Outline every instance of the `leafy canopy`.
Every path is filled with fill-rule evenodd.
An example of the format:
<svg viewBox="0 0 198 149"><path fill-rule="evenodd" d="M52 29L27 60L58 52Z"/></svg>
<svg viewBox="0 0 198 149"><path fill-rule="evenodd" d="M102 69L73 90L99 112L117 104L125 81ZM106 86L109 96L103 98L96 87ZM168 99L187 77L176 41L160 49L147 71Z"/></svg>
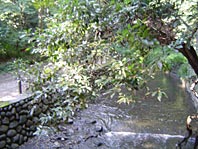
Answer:
<svg viewBox="0 0 198 149"><path fill-rule="evenodd" d="M129 103L135 101L135 90L143 88L148 79L153 76L153 73L159 70L169 70L177 68L182 75L184 71L187 75L188 67L187 60L179 54L173 48L180 46L182 41L195 46L195 34L197 30L197 4L193 1L179 1L173 0L169 1L161 0L75 0L47 0L43 1L37 0L31 1L29 0L19 1L0 1L1 4L0 9L2 10L0 16L1 22L0 31L4 33L0 38L0 45L2 50L10 49L16 46L18 42L22 48L26 44L29 49L41 57L42 61L30 66L29 69L25 69L28 77L29 86L32 91L36 92L38 98L44 98L57 101L58 113L55 107L53 116L62 119L59 114L71 116L75 108L85 107L87 99L95 98L101 90L112 95L112 97L118 97L118 103ZM157 89L152 95L159 95L157 100L160 100L164 94L161 90ZM128 90L128 92L123 91Z"/></svg>

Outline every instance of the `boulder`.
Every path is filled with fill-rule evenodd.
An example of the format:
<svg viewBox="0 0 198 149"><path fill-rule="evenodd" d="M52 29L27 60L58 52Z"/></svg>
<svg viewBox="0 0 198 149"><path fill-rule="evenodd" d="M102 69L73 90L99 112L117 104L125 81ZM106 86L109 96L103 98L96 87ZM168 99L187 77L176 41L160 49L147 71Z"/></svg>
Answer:
<svg viewBox="0 0 198 149"><path fill-rule="evenodd" d="M15 128L18 126L19 122L18 121L14 121L9 124L9 128L12 128L10 129Z"/></svg>
<svg viewBox="0 0 198 149"><path fill-rule="evenodd" d="M0 132L1 134L7 132L8 128L8 126L6 125L1 125L0 128Z"/></svg>
<svg viewBox="0 0 198 149"><path fill-rule="evenodd" d="M16 130L12 129L10 129L9 131L8 129L7 135L8 137L12 137L16 135L17 134Z"/></svg>
<svg viewBox="0 0 198 149"><path fill-rule="evenodd" d="M6 141L0 141L0 148L3 149L5 147L6 143Z"/></svg>

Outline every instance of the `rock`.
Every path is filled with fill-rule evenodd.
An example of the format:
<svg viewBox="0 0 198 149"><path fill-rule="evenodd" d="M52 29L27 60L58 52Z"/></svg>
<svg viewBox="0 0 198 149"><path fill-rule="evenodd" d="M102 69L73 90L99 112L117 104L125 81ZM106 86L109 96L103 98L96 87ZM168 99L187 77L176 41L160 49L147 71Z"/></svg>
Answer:
<svg viewBox="0 0 198 149"><path fill-rule="evenodd" d="M13 114L9 111L7 111L6 114L7 117L11 117L12 115Z"/></svg>
<svg viewBox="0 0 198 149"><path fill-rule="evenodd" d="M13 114L10 118L10 121L14 121L16 119L14 115Z"/></svg>
<svg viewBox="0 0 198 149"><path fill-rule="evenodd" d="M0 132L1 134L7 132L8 128L8 126L6 125L1 125L0 128Z"/></svg>
<svg viewBox="0 0 198 149"><path fill-rule="evenodd" d="M28 110L31 111L32 107L32 105L28 105Z"/></svg>
<svg viewBox="0 0 198 149"><path fill-rule="evenodd" d="M6 143L6 141L0 141L0 149L3 149L5 147Z"/></svg>
<svg viewBox="0 0 198 149"><path fill-rule="evenodd" d="M11 146L12 149L15 149L19 147L19 145L15 143L12 143Z"/></svg>
<svg viewBox="0 0 198 149"><path fill-rule="evenodd" d="M30 131L30 128L28 127L24 128L27 130L25 131Z"/></svg>
<svg viewBox="0 0 198 149"><path fill-rule="evenodd" d="M92 124L96 124L97 122L98 121L94 120L90 123Z"/></svg>
<svg viewBox="0 0 198 149"><path fill-rule="evenodd" d="M20 112L21 110L21 106L18 106L16 109L17 112Z"/></svg>
<svg viewBox="0 0 198 149"><path fill-rule="evenodd" d="M42 112L42 111L40 107L37 105L36 105L34 110L34 114L32 115L37 116Z"/></svg>
<svg viewBox="0 0 198 149"><path fill-rule="evenodd" d="M67 131L67 127L60 125L59 125L56 127L60 130L58 131Z"/></svg>
<svg viewBox="0 0 198 149"><path fill-rule="evenodd" d="M11 144L12 143L10 138L7 137L6 140L6 144Z"/></svg>
<svg viewBox="0 0 198 149"><path fill-rule="evenodd" d="M21 132L22 128L23 127L19 125L16 129L16 130L18 133Z"/></svg>
<svg viewBox="0 0 198 149"><path fill-rule="evenodd" d="M68 136L70 136L74 134L74 130L72 129L68 129L66 133L67 133Z"/></svg>
<svg viewBox="0 0 198 149"><path fill-rule="evenodd" d="M10 129L9 131L8 129L7 135L8 137L12 137L16 135L17 134L16 130L12 129Z"/></svg>
<svg viewBox="0 0 198 149"><path fill-rule="evenodd" d="M9 105L8 108L8 110L11 110L12 109L12 105Z"/></svg>
<svg viewBox="0 0 198 149"><path fill-rule="evenodd" d="M52 104L55 103L56 99L57 98L51 98L51 102Z"/></svg>
<svg viewBox="0 0 198 149"><path fill-rule="evenodd" d="M24 124L27 120L27 116L25 115L21 115L19 118L19 122L20 124Z"/></svg>
<svg viewBox="0 0 198 149"><path fill-rule="evenodd" d="M3 110L0 114L2 115L0 116L5 116L5 112Z"/></svg>
<svg viewBox="0 0 198 149"><path fill-rule="evenodd" d="M22 126L23 129L26 129L26 125L24 123Z"/></svg>
<svg viewBox="0 0 198 149"><path fill-rule="evenodd" d="M85 123L90 124L96 124L98 122L95 120L86 120Z"/></svg>
<svg viewBox="0 0 198 149"><path fill-rule="evenodd" d="M26 115L30 112L27 110L22 110L18 113L21 115Z"/></svg>
<svg viewBox="0 0 198 149"><path fill-rule="evenodd" d="M19 142L20 146L22 143L23 145L24 139L23 135L20 135L19 138Z"/></svg>
<svg viewBox="0 0 198 149"><path fill-rule="evenodd" d="M26 104L29 100L29 98L26 98L25 100Z"/></svg>
<svg viewBox="0 0 198 149"><path fill-rule="evenodd" d="M22 108L27 109L28 105L27 103L26 103L22 105Z"/></svg>
<svg viewBox="0 0 198 149"><path fill-rule="evenodd" d="M103 131L103 127L98 125L98 126L95 127L95 131L98 132L102 132Z"/></svg>
<svg viewBox="0 0 198 149"><path fill-rule="evenodd" d="M53 148L60 148L61 147L60 143L56 141L57 142L54 142Z"/></svg>
<svg viewBox="0 0 198 149"><path fill-rule="evenodd" d="M36 126L32 125L31 127L30 125L30 131L31 131L35 132L36 130Z"/></svg>
<svg viewBox="0 0 198 149"><path fill-rule="evenodd" d="M16 109L17 108L13 107L11 113L14 114L16 113Z"/></svg>
<svg viewBox="0 0 198 149"><path fill-rule="evenodd" d="M43 104L41 103L39 103L39 107L42 108L43 108Z"/></svg>
<svg viewBox="0 0 198 149"><path fill-rule="evenodd" d="M23 100L21 100L20 103L20 105L24 105L25 101Z"/></svg>
<svg viewBox="0 0 198 149"><path fill-rule="evenodd" d="M39 120L37 117L33 117L33 122L34 124L38 124Z"/></svg>
<svg viewBox="0 0 198 149"><path fill-rule="evenodd" d="M47 105L50 103L48 99L44 98L42 99L44 104Z"/></svg>
<svg viewBox="0 0 198 149"><path fill-rule="evenodd" d="M48 106L47 105L43 105L42 110L42 112L46 112L48 108Z"/></svg>
<svg viewBox="0 0 198 149"><path fill-rule="evenodd" d="M69 124L73 124L73 119L69 118L68 117L67 123Z"/></svg>
<svg viewBox="0 0 198 149"><path fill-rule="evenodd" d="M97 147L99 147L103 145L103 143L102 142L98 142L97 145Z"/></svg>
<svg viewBox="0 0 198 149"><path fill-rule="evenodd" d="M9 124L9 120L6 116L2 121L2 124Z"/></svg>
<svg viewBox="0 0 198 149"><path fill-rule="evenodd" d="M0 140L4 140L6 137L6 135L5 134L1 134L0 136Z"/></svg>
<svg viewBox="0 0 198 149"><path fill-rule="evenodd" d="M61 141L68 140L68 138L66 137L57 137L56 139Z"/></svg>
<svg viewBox="0 0 198 149"><path fill-rule="evenodd" d="M9 124L9 128L12 128L10 129L15 128L18 126L18 122L16 121L14 121Z"/></svg>
<svg viewBox="0 0 198 149"><path fill-rule="evenodd" d="M32 137L33 135L33 131L31 131L27 133L28 138L29 137Z"/></svg>
<svg viewBox="0 0 198 149"><path fill-rule="evenodd" d="M8 107L4 107L3 110L6 111L7 111Z"/></svg>
<svg viewBox="0 0 198 149"><path fill-rule="evenodd" d="M24 136L24 142L26 142L28 140L27 136Z"/></svg>
<svg viewBox="0 0 198 149"><path fill-rule="evenodd" d="M12 138L12 142L17 143L19 140L20 134L18 134Z"/></svg>
<svg viewBox="0 0 198 149"><path fill-rule="evenodd" d="M19 115L20 114L16 113L16 120L19 120Z"/></svg>
<svg viewBox="0 0 198 149"><path fill-rule="evenodd" d="M24 130L22 130L21 133L22 135L26 135L26 131Z"/></svg>
<svg viewBox="0 0 198 149"><path fill-rule="evenodd" d="M29 127L34 123L30 120L29 119L26 123L26 126Z"/></svg>
<svg viewBox="0 0 198 149"><path fill-rule="evenodd" d="M68 101L64 101L62 104L62 106L66 107L70 104L69 103ZM77 107L76 112L78 112L79 107L78 109Z"/></svg>
<svg viewBox="0 0 198 149"><path fill-rule="evenodd" d="M28 114L27 117L27 119L32 119L34 117L32 115Z"/></svg>
<svg viewBox="0 0 198 149"><path fill-rule="evenodd" d="M26 98L25 101L26 103L29 102L29 98Z"/></svg>

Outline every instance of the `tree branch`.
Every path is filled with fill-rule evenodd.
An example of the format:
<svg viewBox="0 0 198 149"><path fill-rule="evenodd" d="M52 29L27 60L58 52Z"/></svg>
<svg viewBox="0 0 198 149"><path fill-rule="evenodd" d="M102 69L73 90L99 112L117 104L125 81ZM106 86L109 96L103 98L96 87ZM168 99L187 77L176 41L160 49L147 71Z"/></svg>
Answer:
<svg viewBox="0 0 198 149"><path fill-rule="evenodd" d="M189 44L190 42L197 31L198 29L198 24L195 29L194 27L194 31L193 29L191 36L187 39L187 41Z"/></svg>

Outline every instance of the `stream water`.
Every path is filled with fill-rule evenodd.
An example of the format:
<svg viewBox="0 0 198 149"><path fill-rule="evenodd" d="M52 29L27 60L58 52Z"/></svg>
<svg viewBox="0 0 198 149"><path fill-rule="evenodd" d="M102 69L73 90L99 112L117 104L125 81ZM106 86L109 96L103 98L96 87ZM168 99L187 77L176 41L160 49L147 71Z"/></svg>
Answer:
<svg viewBox="0 0 198 149"><path fill-rule="evenodd" d="M35 137L20 147L22 149L46 149L50 148L75 149L93 149L97 148L102 149L175 149L177 143L182 140L187 133L185 127L186 118L189 114L196 113L196 111L188 94L181 86L181 82L177 79L168 75L162 74L157 76L154 80L149 83L150 88L154 89L161 87L165 91L169 98L162 98L161 103L154 97L145 99L142 92L138 93L137 96L139 100L133 104L128 105L122 104L118 104L115 100L111 99L107 96L102 96L94 103L90 104L88 108L78 113L71 124L62 124L58 126L59 131L55 133L47 133L47 134ZM187 149L193 148L194 138L191 138L184 148Z"/></svg>

